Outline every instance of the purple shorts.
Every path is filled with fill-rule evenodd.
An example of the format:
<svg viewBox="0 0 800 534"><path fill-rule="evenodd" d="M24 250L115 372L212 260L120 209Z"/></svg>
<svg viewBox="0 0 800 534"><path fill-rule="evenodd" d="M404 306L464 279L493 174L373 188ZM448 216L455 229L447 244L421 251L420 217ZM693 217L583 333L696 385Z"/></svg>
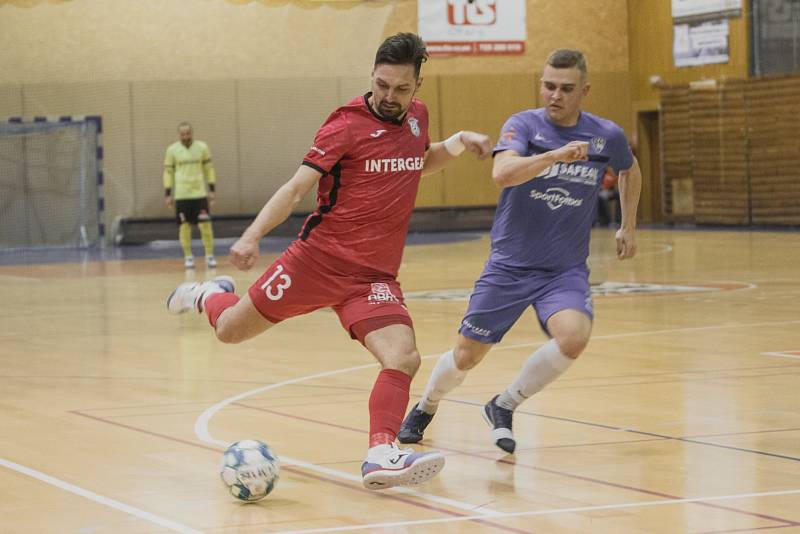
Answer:
<svg viewBox="0 0 800 534"><path fill-rule="evenodd" d="M536 311L541 328L549 335L546 327L547 321L556 312L567 309L576 309L593 318L593 306L588 277L590 271L584 266L557 271L511 269L487 262L483 272L477 281L459 331L464 336L482 343L491 344L499 342L529 305Z"/></svg>

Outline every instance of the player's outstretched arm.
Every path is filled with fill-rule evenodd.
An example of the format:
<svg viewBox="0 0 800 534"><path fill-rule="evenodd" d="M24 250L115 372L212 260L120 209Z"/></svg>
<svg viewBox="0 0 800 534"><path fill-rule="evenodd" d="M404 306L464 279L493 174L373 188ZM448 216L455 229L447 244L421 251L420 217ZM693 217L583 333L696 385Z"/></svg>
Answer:
<svg viewBox="0 0 800 534"><path fill-rule="evenodd" d="M259 256L259 242L262 237L282 222L288 218L294 208L316 184L322 176L320 172L303 164L290 180L278 189L261 210L255 219L231 247L230 252L230 260L239 270L248 270L254 265Z"/></svg>
<svg viewBox="0 0 800 534"><path fill-rule="evenodd" d="M465 149L477 155L479 159L485 159L491 152L491 144L489 139L486 135L469 131L460 131L444 141L431 144L425 156L425 161L422 173L423 175L433 174L443 169L452 158L459 156Z"/></svg>
<svg viewBox="0 0 800 534"><path fill-rule="evenodd" d="M492 174L493 181L501 188L515 186L529 181L557 162L570 163L576 161L588 159L588 142L573 141L557 149L540 154L524 157L512 149L497 153L494 159Z"/></svg>
<svg viewBox="0 0 800 534"><path fill-rule="evenodd" d="M640 197L642 180L641 171L637 159L634 157L632 166L628 169L620 172L618 184L620 192L621 224L615 236L617 249L618 259L626 259L634 257L636 250L635 232L638 207Z"/></svg>

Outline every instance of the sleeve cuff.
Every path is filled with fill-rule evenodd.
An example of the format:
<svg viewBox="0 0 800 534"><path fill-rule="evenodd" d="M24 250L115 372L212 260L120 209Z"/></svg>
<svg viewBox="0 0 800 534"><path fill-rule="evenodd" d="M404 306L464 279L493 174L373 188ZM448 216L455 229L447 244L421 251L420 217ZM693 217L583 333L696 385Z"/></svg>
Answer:
<svg viewBox="0 0 800 534"><path fill-rule="evenodd" d="M307 160L303 160L302 165L308 166L309 167L321 173L323 176L328 174L328 171L313 163Z"/></svg>

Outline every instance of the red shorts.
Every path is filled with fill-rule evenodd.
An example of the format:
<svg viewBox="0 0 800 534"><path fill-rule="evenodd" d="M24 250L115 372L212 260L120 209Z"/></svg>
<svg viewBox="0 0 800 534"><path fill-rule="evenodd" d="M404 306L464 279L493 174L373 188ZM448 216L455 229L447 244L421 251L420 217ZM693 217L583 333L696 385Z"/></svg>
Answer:
<svg viewBox="0 0 800 534"><path fill-rule="evenodd" d="M268 321L275 323L329 306L336 312L342 325L355 340L356 336L350 328L355 324L365 320L397 315L397 323L412 325L400 286L395 278L339 259L295 242L279 257L249 289L248 293L256 308Z"/></svg>

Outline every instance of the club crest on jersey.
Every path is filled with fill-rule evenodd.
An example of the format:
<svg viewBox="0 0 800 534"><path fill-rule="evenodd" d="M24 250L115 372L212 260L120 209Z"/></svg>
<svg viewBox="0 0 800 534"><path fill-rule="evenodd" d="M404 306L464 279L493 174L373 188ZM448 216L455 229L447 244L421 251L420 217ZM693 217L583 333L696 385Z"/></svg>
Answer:
<svg viewBox="0 0 800 534"><path fill-rule="evenodd" d="M606 142L605 138L601 137L595 137L590 140L590 144L593 149L597 152L602 152L606 146Z"/></svg>
<svg viewBox="0 0 800 534"><path fill-rule="evenodd" d="M415 137L419 137L421 133L421 131L418 123L418 119L414 118L410 118L409 117L408 122L411 132Z"/></svg>

